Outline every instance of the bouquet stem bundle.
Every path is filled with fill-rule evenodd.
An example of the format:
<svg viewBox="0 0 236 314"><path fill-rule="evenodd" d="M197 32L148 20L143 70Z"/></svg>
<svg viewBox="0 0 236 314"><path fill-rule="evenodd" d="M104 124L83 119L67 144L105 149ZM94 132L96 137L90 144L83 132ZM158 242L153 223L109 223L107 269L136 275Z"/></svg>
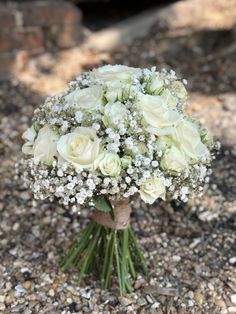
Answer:
<svg viewBox="0 0 236 314"><path fill-rule="evenodd" d="M115 272L118 279L120 294L122 295L133 290L130 281L131 276L134 280L137 276L137 272L140 271L145 275L147 275L147 269L141 251L137 242L136 237L132 229L129 225L122 229L110 228L101 224L99 224L95 221L91 221L85 229L78 235L65 257L61 263L61 270L65 271L71 268L77 268L79 273L78 283L80 283L85 274L94 271L101 275L101 285L102 289L108 289L111 285L113 281L113 276ZM110 215L110 213L103 213L106 215Z"/></svg>

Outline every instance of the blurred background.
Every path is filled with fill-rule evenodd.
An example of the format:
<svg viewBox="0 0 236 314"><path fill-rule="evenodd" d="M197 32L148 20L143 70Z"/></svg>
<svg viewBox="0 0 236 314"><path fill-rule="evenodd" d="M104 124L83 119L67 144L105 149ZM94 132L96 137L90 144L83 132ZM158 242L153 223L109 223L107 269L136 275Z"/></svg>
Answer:
<svg viewBox="0 0 236 314"><path fill-rule="evenodd" d="M93 0L50 0L18 1L0 1L0 218L0 313L7 313L106 313L119 313L150 313L155 314L192 313L236 313L236 232L236 77L236 0L147 0L143 1ZM58 271L57 264L62 253L78 231L79 227L87 222L85 213L84 219L79 219L56 204L34 201L30 192L23 187L20 179L14 179L15 174L14 165L21 157L22 133L30 125L34 110L48 96L64 90L68 82L84 71L107 63L143 67L171 68L188 81L187 87L190 93L188 110L209 127L222 144L222 148L213 165L213 174L207 191L201 199L181 206L175 203L154 205L148 209L136 199L132 223L137 232L152 273L148 279L136 280L135 296L129 296L124 300L119 299L114 291L104 295L95 281L86 291L86 282L80 290L74 282L74 274L63 275ZM153 286L149 290L141 289L146 285Z"/></svg>

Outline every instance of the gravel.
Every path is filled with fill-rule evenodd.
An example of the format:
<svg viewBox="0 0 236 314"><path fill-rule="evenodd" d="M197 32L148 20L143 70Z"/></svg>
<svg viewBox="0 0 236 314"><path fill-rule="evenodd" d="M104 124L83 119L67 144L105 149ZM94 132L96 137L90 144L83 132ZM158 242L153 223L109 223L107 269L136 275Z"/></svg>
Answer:
<svg viewBox="0 0 236 314"><path fill-rule="evenodd" d="M119 297L118 285L114 284L110 291L101 291L99 283L92 273L86 277L80 287L76 283L76 272L72 271L64 274L58 270L58 263L62 255L78 232L88 223L91 213L87 208L77 217L56 203L40 202L34 201L30 191L24 188L20 179L15 178L14 165L21 157L22 133L30 123L34 109L42 100L39 94L32 91L29 85L25 85L16 80L2 81L0 92L0 152L1 160L0 177L0 313L7 313L116 313L193 314L207 313L218 314L236 313L235 299L236 291L236 259L235 255L236 243L236 141L235 137L236 121L236 99L234 75L235 57L217 59L209 65L207 56L212 54L212 48L205 44L198 42L205 58L197 59L196 48L190 54L184 45L175 58L158 50L159 38L153 37L155 27L145 39L134 42L132 46L125 46L114 52L110 57L113 63L121 62L131 65L147 66L150 64L160 66L172 62L172 66L177 67L188 79L191 92L191 106L189 110L210 126L214 133L222 143L222 149L213 164L213 173L209 187L203 197L185 204L171 203L160 203L149 207L136 198L133 199L133 210L131 222L138 238L150 271L148 278L140 276L133 282L134 293ZM215 39L219 50L223 44L219 32ZM163 33L163 41L167 36ZM211 67L204 71L205 66Z"/></svg>

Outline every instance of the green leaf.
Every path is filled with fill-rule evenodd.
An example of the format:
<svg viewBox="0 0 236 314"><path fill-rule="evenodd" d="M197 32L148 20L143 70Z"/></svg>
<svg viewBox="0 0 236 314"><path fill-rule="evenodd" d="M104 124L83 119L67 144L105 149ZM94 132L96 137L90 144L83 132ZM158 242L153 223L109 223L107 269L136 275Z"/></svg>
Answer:
<svg viewBox="0 0 236 314"><path fill-rule="evenodd" d="M104 196L98 195L100 196L95 196L93 200L95 206L97 210L103 211L104 212L108 212L112 211L112 207L109 200Z"/></svg>

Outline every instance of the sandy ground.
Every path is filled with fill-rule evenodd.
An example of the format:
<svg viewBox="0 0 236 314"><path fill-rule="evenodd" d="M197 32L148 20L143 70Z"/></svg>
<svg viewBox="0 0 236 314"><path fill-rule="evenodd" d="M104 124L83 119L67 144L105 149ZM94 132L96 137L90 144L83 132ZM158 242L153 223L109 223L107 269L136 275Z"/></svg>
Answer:
<svg viewBox="0 0 236 314"><path fill-rule="evenodd" d="M47 54L28 62L17 74L17 79L1 81L0 98L1 113L0 134L1 177L0 188L0 313L140 313L217 314L236 313L236 140L235 136L236 122L236 54L224 49L235 43L235 31L229 23L230 9L233 1L218 1L218 9L213 9L212 20L208 14L209 25L201 28L200 14L197 15L191 29L188 23L177 26L167 25L162 21L155 24L145 38L136 40L131 45L123 45L112 52L96 52L89 50L82 51L78 48L54 56ZM121 298L115 284L109 292L100 291L99 284L92 275L85 279L80 288L76 284L76 272L61 274L58 269L58 262L62 254L81 227L89 221L90 211L86 209L78 218L56 204L34 201L30 192L22 187L22 182L15 179L14 165L21 157L21 135L30 123L34 110L46 95L61 90L72 77L83 70L109 62L144 67L151 66L172 67L189 81L190 101L189 111L196 115L211 128L214 135L219 138L222 144L222 149L213 164L213 173L209 187L204 196L185 205L163 203L148 207L137 199L133 200L132 224L140 241L150 272L147 278L139 277L133 284L135 289L134 293Z"/></svg>

